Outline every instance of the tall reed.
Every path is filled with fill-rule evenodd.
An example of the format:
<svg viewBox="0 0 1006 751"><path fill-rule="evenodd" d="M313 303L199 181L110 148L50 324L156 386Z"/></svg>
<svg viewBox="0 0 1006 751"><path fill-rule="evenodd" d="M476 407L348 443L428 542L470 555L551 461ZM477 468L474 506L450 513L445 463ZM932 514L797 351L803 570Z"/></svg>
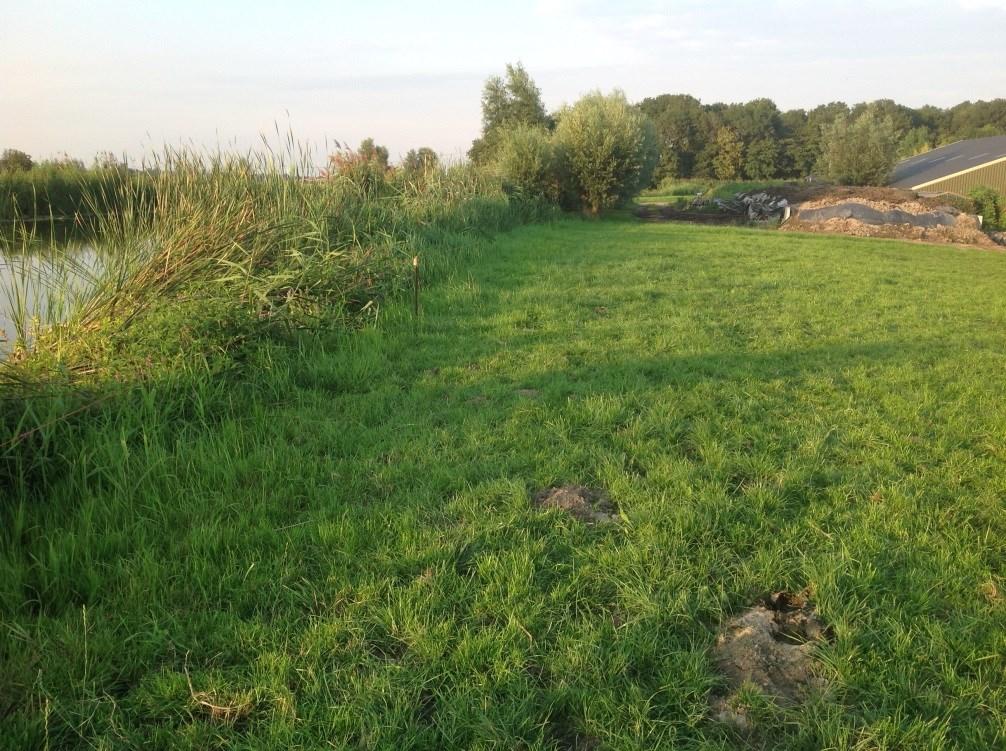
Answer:
<svg viewBox="0 0 1006 751"><path fill-rule="evenodd" d="M61 416L86 419L80 407L119 387L133 388L169 376L173 368L213 370L239 368L237 352L265 337L287 337L296 330L338 328L380 313L387 298L408 282L412 256L422 254L424 273L435 275L459 263L479 239L544 215L538 205L509 202L493 179L466 165L452 165L426 174L420 182L390 174L378 184L361 185L342 177L314 179L307 154L287 148L239 155L167 151L138 179L98 182L86 193L80 231L97 250L98 262L79 270L70 258L49 268L25 252L34 238L26 225L0 251L10 259L19 248L23 273L14 300L18 347L0 368L0 442L0 475L23 478L55 452ZM27 290L50 295L49 320L30 321ZM40 409L38 398L48 393L50 409ZM70 276L82 274L87 282L70 286ZM25 446L18 436L34 436Z"/></svg>

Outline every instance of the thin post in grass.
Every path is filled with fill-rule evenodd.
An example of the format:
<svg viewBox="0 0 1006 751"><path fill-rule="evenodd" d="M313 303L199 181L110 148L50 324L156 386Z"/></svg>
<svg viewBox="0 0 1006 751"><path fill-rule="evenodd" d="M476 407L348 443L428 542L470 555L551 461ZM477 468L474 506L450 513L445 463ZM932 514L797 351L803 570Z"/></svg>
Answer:
<svg viewBox="0 0 1006 751"><path fill-rule="evenodd" d="M418 325L419 313L420 278L419 265L419 256L415 255L412 260L413 272L413 304L414 322Z"/></svg>

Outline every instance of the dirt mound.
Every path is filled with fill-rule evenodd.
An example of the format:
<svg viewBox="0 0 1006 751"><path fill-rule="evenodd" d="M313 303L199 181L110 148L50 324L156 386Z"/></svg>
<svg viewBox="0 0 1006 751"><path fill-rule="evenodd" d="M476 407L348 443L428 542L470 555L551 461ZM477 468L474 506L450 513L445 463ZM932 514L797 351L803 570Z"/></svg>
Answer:
<svg viewBox="0 0 1006 751"><path fill-rule="evenodd" d="M715 665L727 680L729 695L712 700L714 718L743 730L751 724L737 695L744 686L754 687L783 706L794 706L827 689L827 681L817 673L813 652L815 644L833 639L831 629L820 620L815 609L805 595L779 592L727 622L720 630L714 650Z"/></svg>
<svg viewBox="0 0 1006 751"><path fill-rule="evenodd" d="M913 192L891 188L830 186L813 184L792 189L781 189L794 205L792 218L780 228L785 231L817 232L941 243L964 244L990 248L997 246L980 227L976 216L963 212L946 197L922 197Z"/></svg>
<svg viewBox="0 0 1006 751"><path fill-rule="evenodd" d="M804 204L810 206L821 206L853 200L871 205L877 203L905 208L904 204L917 204L923 210L933 210L946 205L947 199L921 197L912 191L894 188L862 186L839 186L821 183L806 183L808 184L782 186L772 189L773 193L788 199L791 204Z"/></svg>
<svg viewBox="0 0 1006 751"><path fill-rule="evenodd" d="M944 206L932 209L918 201L911 201L895 204L858 198L846 201L811 201L800 204L798 208L799 217L807 220L810 216L821 215L825 218L833 218L829 215L843 214L847 218L856 218L869 223L878 224L917 223L913 220L920 218L933 218L936 222L926 222L925 224L939 223L952 225L961 213L952 207Z"/></svg>
<svg viewBox="0 0 1006 751"><path fill-rule="evenodd" d="M804 221L798 215L781 227L781 231L819 232L864 237L912 240L935 243L966 244L989 248L999 247L987 234L980 229L976 218L968 215L960 215L953 225L942 224L926 227L907 223L897 224L871 224L855 218L835 217L821 221Z"/></svg>
<svg viewBox="0 0 1006 751"><path fill-rule="evenodd" d="M614 522L617 518L616 508L604 492L577 485L567 485L540 490L534 494L533 501L535 506L542 509L559 509L582 522L591 524Z"/></svg>

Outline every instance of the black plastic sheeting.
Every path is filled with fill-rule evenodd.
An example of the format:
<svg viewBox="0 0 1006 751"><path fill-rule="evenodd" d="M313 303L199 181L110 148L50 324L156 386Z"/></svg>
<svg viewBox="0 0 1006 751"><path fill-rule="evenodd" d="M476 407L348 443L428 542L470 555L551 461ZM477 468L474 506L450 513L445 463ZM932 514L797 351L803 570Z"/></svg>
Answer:
<svg viewBox="0 0 1006 751"><path fill-rule="evenodd" d="M953 226L957 220L957 215L946 211L937 211L915 214L898 209L883 211L858 203L845 203L814 209L799 209L794 217L798 220L808 222L822 222L831 219L853 219L871 225L895 224L900 225L908 224L913 226L928 228L940 226Z"/></svg>

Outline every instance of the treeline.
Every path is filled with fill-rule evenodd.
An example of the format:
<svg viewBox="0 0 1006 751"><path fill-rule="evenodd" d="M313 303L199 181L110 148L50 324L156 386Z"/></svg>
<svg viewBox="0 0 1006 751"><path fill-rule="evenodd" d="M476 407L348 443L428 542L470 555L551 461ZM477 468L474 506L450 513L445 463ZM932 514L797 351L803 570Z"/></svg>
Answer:
<svg viewBox="0 0 1006 751"><path fill-rule="evenodd" d="M595 91L555 113L547 113L540 91L522 65L508 65L504 76L492 76L485 84L482 99L483 129L469 153L473 169L503 189L517 203L528 202L596 213L624 202L649 185L658 156L657 136L650 120L617 91L607 95ZM389 165L387 149L368 138L356 149L342 148L330 157L324 178L348 181L370 195L400 189L402 185L417 182L421 184L426 173L437 168L436 154L426 148L410 151L398 166Z"/></svg>
<svg viewBox="0 0 1006 751"><path fill-rule="evenodd" d="M761 180L817 176L845 185L884 185L897 160L961 139L1006 134L1006 99L963 103L947 110L929 106L913 109L885 99L851 106L838 101L808 110L781 111L770 99L762 98L743 103L705 105L690 95L663 95L630 105L619 91L606 96L596 91L552 113L546 110L537 86L523 66L509 64L504 75L491 77L484 86L482 98L482 132L469 149L469 157L475 164L494 169L513 191L547 199L567 209L585 208L592 212L620 203L635 191L671 180L697 178Z"/></svg>
<svg viewBox="0 0 1006 751"><path fill-rule="evenodd" d="M652 120L657 133L661 153L653 181L697 177L763 179L805 177L818 171L827 148L827 137L837 124L852 123L869 114L873 120L884 125L897 157L905 158L945 144L964 139L1006 134L1006 99L962 103L947 109L931 106L911 108L888 99L851 105L841 102L824 104L810 110L798 109L781 111L771 99L761 98L744 103L723 103L703 104L693 96L666 94L645 99L637 106Z"/></svg>

